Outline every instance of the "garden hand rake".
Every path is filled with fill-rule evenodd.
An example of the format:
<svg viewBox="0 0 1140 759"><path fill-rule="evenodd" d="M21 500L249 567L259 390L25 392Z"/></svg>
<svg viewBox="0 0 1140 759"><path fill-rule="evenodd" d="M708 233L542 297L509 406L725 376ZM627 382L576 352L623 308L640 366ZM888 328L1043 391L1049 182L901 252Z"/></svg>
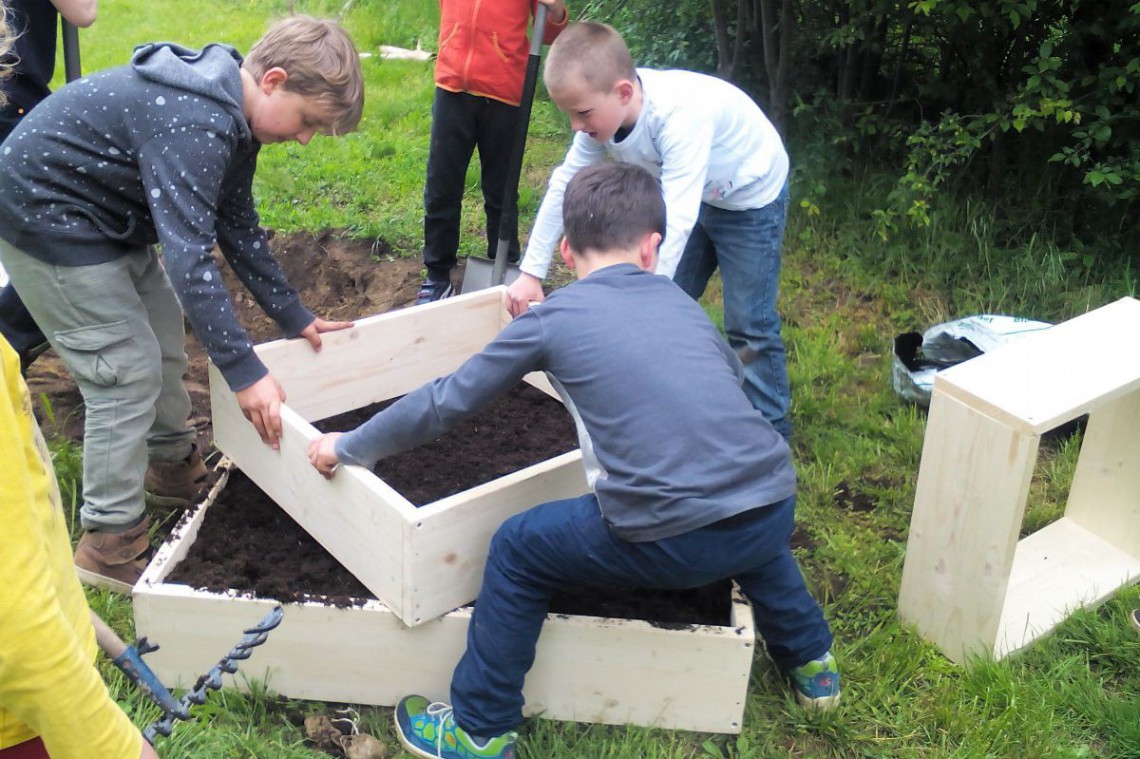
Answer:
<svg viewBox="0 0 1140 759"><path fill-rule="evenodd" d="M243 638L205 674L198 678L193 688L176 700L151 669L142 660L142 655L157 650L158 646L148 642L144 636L136 645L128 646L92 610L91 617L99 646L111 658L113 663L152 701L162 710L163 716L155 721L143 731L144 738L153 745L156 735L170 736L175 720L189 720L191 707L205 702L208 691L222 688L222 675L236 673L238 662L250 658L253 649L266 641L269 633L279 625L283 617L282 606L275 606L258 624L245 630Z"/></svg>

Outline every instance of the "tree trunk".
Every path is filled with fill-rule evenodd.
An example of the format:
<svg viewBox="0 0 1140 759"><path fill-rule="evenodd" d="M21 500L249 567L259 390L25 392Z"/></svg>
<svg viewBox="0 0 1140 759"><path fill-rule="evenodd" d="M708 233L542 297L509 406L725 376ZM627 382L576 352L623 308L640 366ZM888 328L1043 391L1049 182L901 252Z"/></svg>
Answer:
<svg viewBox="0 0 1140 759"><path fill-rule="evenodd" d="M717 75L726 79L732 79L735 72L736 60L732 50L732 46L729 36L725 0L712 0L712 6L714 21L717 55ZM740 30L738 26L737 33L739 37Z"/></svg>

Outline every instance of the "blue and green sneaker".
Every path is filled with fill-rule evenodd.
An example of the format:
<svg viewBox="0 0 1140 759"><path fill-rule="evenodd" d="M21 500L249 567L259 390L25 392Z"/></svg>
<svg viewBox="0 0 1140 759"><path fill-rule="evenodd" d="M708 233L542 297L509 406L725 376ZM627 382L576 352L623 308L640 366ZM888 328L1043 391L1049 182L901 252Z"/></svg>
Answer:
<svg viewBox="0 0 1140 759"><path fill-rule="evenodd" d="M515 759L514 745L518 734L511 732L498 736L484 739L471 736L455 723L452 706L441 702L429 702L425 697L413 695L403 698L398 704L394 715L397 732L402 743L412 755L432 759Z"/></svg>
<svg viewBox="0 0 1140 759"><path fill-rule="evenodd" d="M835 659L830 651L824 657L810 661L803 665L790 670L789 675L797 700L801 706L814 709L827 710L834 708L840 700L840 676Z"/></svg>

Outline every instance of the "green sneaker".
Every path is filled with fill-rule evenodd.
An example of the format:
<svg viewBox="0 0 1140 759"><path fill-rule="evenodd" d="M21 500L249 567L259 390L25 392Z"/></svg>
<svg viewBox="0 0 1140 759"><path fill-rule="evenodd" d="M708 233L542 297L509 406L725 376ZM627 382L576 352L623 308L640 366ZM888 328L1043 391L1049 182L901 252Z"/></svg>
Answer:
<svg viewBox="0 0 1140 759"><path fill-rule="evenodd" d="M412 695L404 698L398 704L394 715L397 732L402 743L412 755L432 759L515 759L514 746L518 736L514 731L493 738L481 739L471 736L455 723L451 706L441 702L429 702L425 697Z"/></svg>
<svg viewBox="0 0 1140 759"><path fill-rule="evenodd" d="M823 658L810 661L803 665L792 669L789 674L797 700L802 707L820 710L830 710L838 704L840 697L840 676L835 659L830 651Z"/></svg>

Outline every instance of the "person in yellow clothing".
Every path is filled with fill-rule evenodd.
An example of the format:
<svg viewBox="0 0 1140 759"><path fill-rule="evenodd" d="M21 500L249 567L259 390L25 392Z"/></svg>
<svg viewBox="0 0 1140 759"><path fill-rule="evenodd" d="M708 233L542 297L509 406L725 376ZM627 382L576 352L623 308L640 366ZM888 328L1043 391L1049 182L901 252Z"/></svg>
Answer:
<svg viewBox="0 0 1140 759"><path fill-rule="evenodd" d="M0 577L5 579L0 585L0 759L158 759L155 752L110 695L95 666L96 641L86 600L75 572L65 516L49 455L32 413L30 397L20 373L19 357L6 341L0 337Z"/></svg>
<svg viewBox="0 0 1140 759"><path fill-rule="evenodd" d="M87 604L72 563L72 552L58 488L50 458L34 416L16 352L0 336L0 576L6 579L0 586L0 759L134 759L157 759L157 755L110 696L95 667L96 642ZM0 0L0 80L8 74L6 54L14 44L4 1ZM0 89L0 106L5 97Z"/></svg>

